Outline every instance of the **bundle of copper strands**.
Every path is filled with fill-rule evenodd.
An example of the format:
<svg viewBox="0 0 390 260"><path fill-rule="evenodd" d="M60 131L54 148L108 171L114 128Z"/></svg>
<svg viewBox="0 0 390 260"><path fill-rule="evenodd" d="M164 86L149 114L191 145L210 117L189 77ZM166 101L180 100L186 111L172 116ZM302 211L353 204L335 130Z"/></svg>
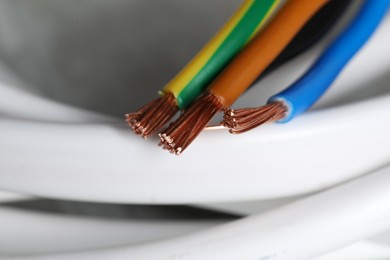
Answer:
<svg viewBox="0 0 390 260"><path fill-rule="evenodd" d="M184 151L199 134L217 112L221 110L223 106L221 101L214 94L206 93L199 98L179 119L171 124L163 133L159 134L160 138L160 146L174 154L179 155ZM199 113L203 116L198 117Z"/></svg>
<svg viewBox="0 0 390 260"><path fill-rule="evenodd" d="M222 123L222 125L228 128L230 133L234 134L238 134L246 132L251 130L257 127L268 123L277 121L283 119L286 115L287 111L287 107L281 102L275 101L261 107L255 108L232 109L228 109L224 111L224 117Z"/></svg>
<svg viewBox="0 0 390 260"><path fill-rule="evenodd" d="M165 149L175 154L181 154L193 141L207 125L216 113L228 109L236 100L279 55L284 50L294 37L306 23L328 0L289 0L277 14L266 28L252 40L218 76L210 86L205 94L200 97L196 102L187 109L181 117L160 134L161 141L160 145ZM255 123L243 120L238 117L226 115L226 125L236 126L231 130L238 133L253 128L255 124L267 122L276 117L280 117L284 114L285 110L284 106L278 103L267 105L268 113ZM234 112L232 115L243 114L248 114L247 110ZM254 116L260 114L255 110L251 110ZM278 115L267 116L267 114L272 114L275 110Z"/></svg>
<svg viewBox="0 0 390 260"><path fill-rule="evenodd" d="M138 110L138 111L133 113L129 113L125 115L125 119L129 126L132 128L133 132L139 135L145 139L149 137L161 128L178 112L178 108L175 97L170 93L168 93L163 96L154 100Z"/></svg>

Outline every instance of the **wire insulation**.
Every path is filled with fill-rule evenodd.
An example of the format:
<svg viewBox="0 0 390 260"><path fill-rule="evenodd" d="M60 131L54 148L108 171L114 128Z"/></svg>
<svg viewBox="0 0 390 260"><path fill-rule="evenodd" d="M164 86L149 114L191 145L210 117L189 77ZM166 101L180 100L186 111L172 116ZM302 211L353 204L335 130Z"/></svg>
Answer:
<svg viewBox="0 0 390 260"><path fill-rule="evenodd" d="M288 112L284 118L277 122L287 122L305 111L315 103L324 93L330 86L341 72L345 66L367 41L373 33L385 15L390 5L390 0L375 0L377 1L366 0L356 16L353 20L343 32L325 51L310 69L306 73L287 89L270 98L269 102L280 101L284 102L288 108Z"/></svg>
<svg viewBox="0 0 390 260"><path fill-rule="evenodd" d="M278 57L267 68L257 79L257 81L274 71L281 66L304 52L308 50L321 40L325 36L326 36L345 13L348 8L351 4L353 0L340 0L336 1L330 1L313 16L310 20L294 38Z"/></svg>
<svg viewBox="0 0 390 260"><path fill-rule="evenodd" d="M195 57L173 80L169 82L163 90L164 93L173 93L177 100L178 106L182 109L188 106L208 85L224 67L260 29L265 23L278 5L281 0L246 0L243 4L230 20L221 30Z"/></svg>

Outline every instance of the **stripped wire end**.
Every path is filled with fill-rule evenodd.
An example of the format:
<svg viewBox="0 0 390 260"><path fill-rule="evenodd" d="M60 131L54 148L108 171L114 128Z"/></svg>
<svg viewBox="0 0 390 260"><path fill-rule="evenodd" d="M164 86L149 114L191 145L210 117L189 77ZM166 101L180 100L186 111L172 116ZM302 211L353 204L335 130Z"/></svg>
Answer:
<svg viewBox="0 0 390 260"><path fill-rule="evenodd" d="M282 101L276 101L268 104L264 106L256 108L246 108L234 110L235 109L228 109L224 111L224 117L222 122L223 126L229 128L229 132L233 134L240 134L246 132L264 124L277 121L283 119L287 112L287 108Z"/></svg>
<svg viewBox="0 0 390 260"><path fill-rule="evenodd" d="M185 150L207 125L216 113L222 110L223 106L218 97L211 93L208 93L203 95L187 110L184 113L178 120L174 122L165 130L159 135L161 141L159 145L163 148L174 154L179 155Z"/></svg>
<svg viewBox="0 0 390 260"><path fill-rule="evenodd" d="M162 96L152 101L137 111L133 113L129 113L125 115L125 119L127 123L132 129L135 134L139 135L145 139L149 138L152 135L163 127L167 123L172 119L179 109L174 95L170 93L167 93Z"/></svg>

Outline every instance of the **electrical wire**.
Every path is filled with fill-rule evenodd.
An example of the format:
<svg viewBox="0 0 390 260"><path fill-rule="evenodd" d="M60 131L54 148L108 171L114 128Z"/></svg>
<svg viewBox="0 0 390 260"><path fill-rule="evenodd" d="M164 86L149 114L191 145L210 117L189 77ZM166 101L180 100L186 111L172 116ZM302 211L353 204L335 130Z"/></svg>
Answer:
<svg viewBox="0 0 390 260"><path fill-rule="evenodd" d="M147 138L157 131L173 117L179 109L183 109L190 105L194 100L208 85L223 68L250 40L260 29L272 14L281 0L245 0L242 5L228 22L217 34L195 57L174 79L169 82L161 92L161 97L149 103L134 113L125 114L126 121L136 134L140 135L145 138Z"/></svg>
<svg viewBox="0 0 390 260"><path fill-rule="evenodd" d="M261 75L257 78L256 82L277 69L281 66L309 49L322 39L335 25L345 13L352 2L351 0L339 0L337 1L330 1L314 15L283 51Z"/></svg>
<svg viewBox="0 0 390 260"><path fill-rule="evenodd" d="M390 4L390 0L378 0L374 1L366 0L360 10L356 17L340 36L333 42L310 69L307 73L306 73L295 83L284 91L270 98L270 102L278 100L285 100L285 104L288 108L288 112L282 122L287 122L297 115L302 113L315 103L330 86L346 65L367 41L374 32L386 13Z"/></svg>
<svg viewBox="0 0 390 260"><path fill-rule="evenodd" d="M213 82L206 93L200 98L176 121L160 134L160 146L178 155L184 151L188 146L204 128L216 113L230 106L277 57L312 16L323 6L329 1L321 0L316 1L308 0L292 0L287 2L268 26L249 43L246 47L222 72Z"/></svg>
<svg viewBox="0 0 390 260"><path fill-rule="evenodd" d="M324 52L304 75L288 88L270 98L268 104L262 107L258 108L241 109L235 110L230 109L226 111L223 122L225 126L230 128L230 133L243 133L263 124L276 121L281 122L287 122L305 111L317 101L331 85L347 64L367 41L373 33L385 15L390 4L390 0L384 0L372 1L366 0L353 20L348 26L333 42Z"/></svg>

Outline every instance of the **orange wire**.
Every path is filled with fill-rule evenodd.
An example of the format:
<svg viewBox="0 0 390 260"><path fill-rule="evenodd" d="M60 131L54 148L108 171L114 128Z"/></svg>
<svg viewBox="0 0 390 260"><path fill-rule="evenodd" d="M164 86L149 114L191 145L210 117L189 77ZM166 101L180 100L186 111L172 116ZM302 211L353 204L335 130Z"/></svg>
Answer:
<svg viewBox="0 0 390 260"><path fill-rule="evenodd" d="M247 46L223 71L212 84L208 90L219 98L225 107L230 107L235 101L255 80L272 62L283 50L305 24L322 6L326 4L329 0L290 0L282 8L268 26L253 39Z"/></svg>

